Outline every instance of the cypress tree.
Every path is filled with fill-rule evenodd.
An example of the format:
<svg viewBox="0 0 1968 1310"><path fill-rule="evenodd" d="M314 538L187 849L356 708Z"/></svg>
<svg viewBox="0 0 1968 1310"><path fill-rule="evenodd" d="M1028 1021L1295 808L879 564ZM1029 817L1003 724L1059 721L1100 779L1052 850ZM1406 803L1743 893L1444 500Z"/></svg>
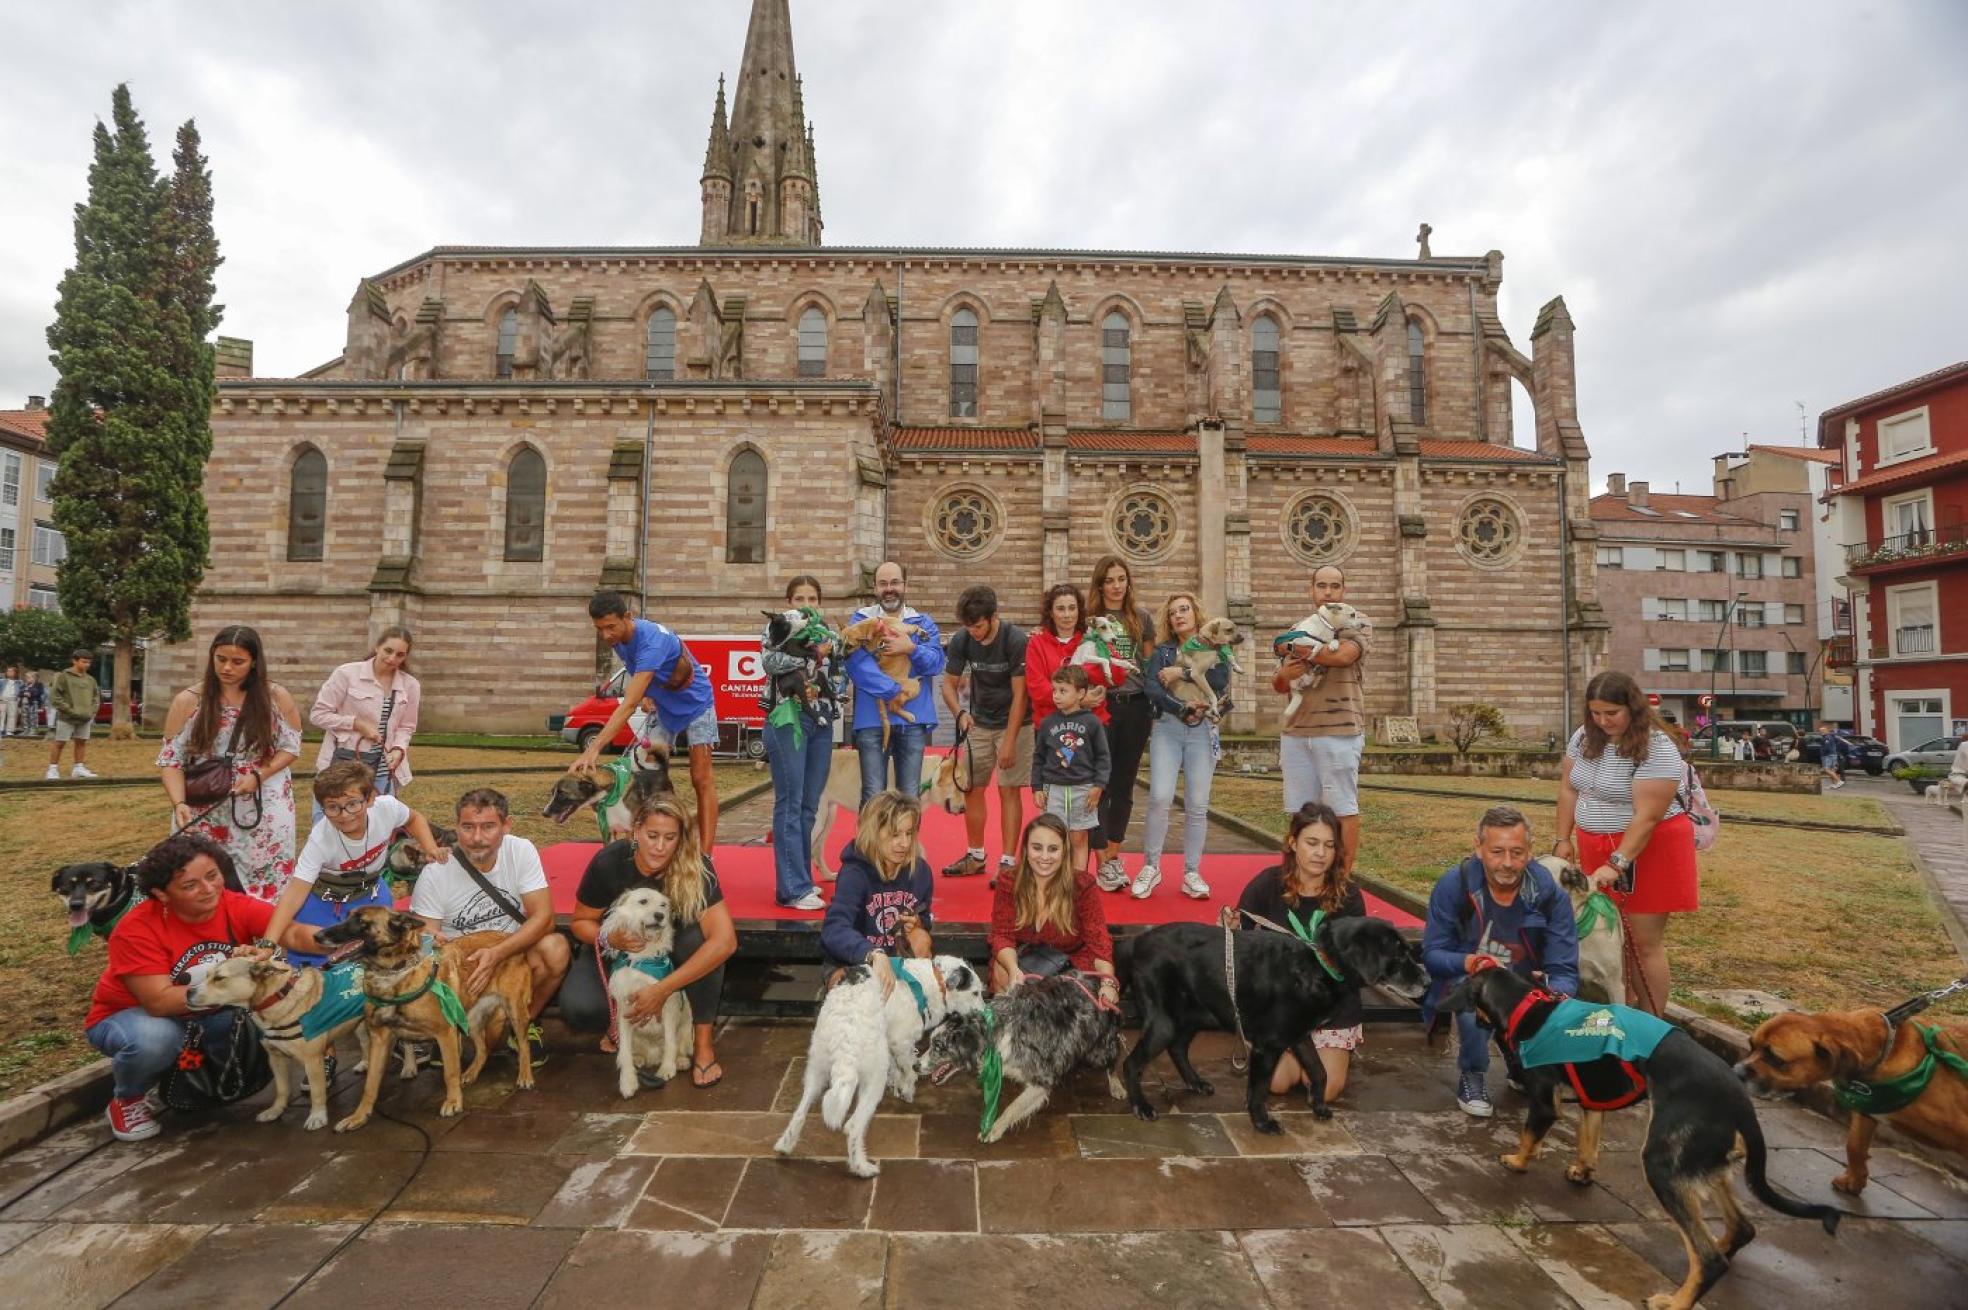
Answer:
<svg viewBox="0 0 1968 1310"><path fill-rule="evenodd" d="M87 199L75 208L76 258L59 286L56 318L47 335L58 374L46 434L59 466L52 487L55 524L67 538L67 556L57 575L62 608L88 639L115 642L114 732L127 735L131 668L139 639L188 640L191 604L203 574L209 539L201 476L211 445L209 415L214 392L212 347L205 342L220 313L211 301L218 246L212 232L210 181L193 124L180 129L174 177L159 181L146 132L123 85L113 93L112 129L97 123Z"/></svg>

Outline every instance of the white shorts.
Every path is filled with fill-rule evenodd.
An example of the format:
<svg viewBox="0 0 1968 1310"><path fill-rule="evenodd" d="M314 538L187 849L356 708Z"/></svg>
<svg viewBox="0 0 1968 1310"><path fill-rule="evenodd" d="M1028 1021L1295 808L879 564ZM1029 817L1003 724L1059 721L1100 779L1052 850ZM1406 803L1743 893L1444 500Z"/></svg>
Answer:
<svg viewBox="0 0 1968 1310"><path fill-rule="evenodd" d="M1310 737L1282 736L1279 741L1285 812L1291 815L1308 802L1323 801L1340 818L1359 814L1358 781L1365 736L1324 736Z"/></svg>

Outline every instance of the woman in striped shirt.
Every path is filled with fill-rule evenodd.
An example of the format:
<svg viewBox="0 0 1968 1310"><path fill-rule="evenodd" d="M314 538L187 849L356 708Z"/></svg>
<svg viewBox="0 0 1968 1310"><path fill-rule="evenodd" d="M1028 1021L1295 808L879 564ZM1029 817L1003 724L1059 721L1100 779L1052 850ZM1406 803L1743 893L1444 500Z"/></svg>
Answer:
<svg viewBox="0 0 1968 1310"><path fill-rule="evenodd" d="M1693 827L1679 797L1687 766L1633 678L1623 672L1602 672L1586 688L1584 722L1567 743L1567 768L1560 780L1556 855L1588 871L1597 886L1626 888L1613 891L1639 962L1639 976L1628 978L1629 1001L1660 1015L1668 998L1669 970L1664 941L1669 914L1697 910L1699 902Z"/></svg>

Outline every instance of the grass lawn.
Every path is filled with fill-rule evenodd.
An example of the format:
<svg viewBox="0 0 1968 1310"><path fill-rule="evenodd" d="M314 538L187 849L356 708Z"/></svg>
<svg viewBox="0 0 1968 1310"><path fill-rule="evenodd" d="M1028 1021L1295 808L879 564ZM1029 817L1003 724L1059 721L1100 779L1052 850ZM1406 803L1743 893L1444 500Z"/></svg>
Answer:
<svg viewBox="0 0 1968 1310"><path fill-rule="evenodd" d="M1962 966L1900 838L1742 825L1725 829L1716 847L1701 857L1702 911L1674 918L1668 939L1676 1001L1736 1022L1747 1018L1693 998L1692 990L1741 986L1770 992L1808 1010L1892 1004L1960 975ZM1424 897L1440 875L1471 849L1477 820L1488 802L1363 789L1361 872ZM1275 780L1219 777L1211 797L1214 807L1282 835L1280 783ZM1477 791L1479 782L1525 794L1538 847L1548 846L1556 784L1510 780L1415 779L1416 786L1452 782ZM1711 795L1726 814L1740 798L1764 801L1843 801L1857 798L1774 797L1732 792Z"/></svg>
<svg viewBox="0 0 1968 1310"><path fill-rule="evenodd" d="M575 755L570 748L553 746L541 738L538 750L500 750L495 753L469 745L427 745L420 740L413 748L412 766L417 771L481 767L500 769L532 766L565 768ZM159 742L154 738L112 742L103 737L90 741L86 764L105 779L156 779ZM13 781L40 779L47 765L48 743L8 739L0 767L0 780ZM311 772L319 742L306 743L296 767L304 773ZM61 765L64 780L73 762L72 748L64 747Z"/></svg>
<svg viewBox="0 0 1968 1310"><path fill-rule="evenodd" d="M97 1058L79 1029L104 959L104 947L94 940L73 958L65 953L66 919L48 886L55 868L85 859L134 860L169 829L162 789L102 789L92 796L86 788L64 786L45 795L29 791L0 795L0 893L17 911L0 919L0 1031L0 1099ZM506 774L421 778L403 792L405 802L433 816L448 816L458 795L476 785L497 787L512 800L515 833L540 843L593 839L594 826L584 818L559 829L539 816L554 777L572 757L565 751L541 757L537 778ZM108 776L154 776L155 743L101 743L98 770ZM766 778L762 767L733 763L717 766L719 796L727 798ZM418 762L427 768L462 767L472 751L419 747ZM298 806L299 839L304 841L310 821L305 800ZM525 765L531 756L501 754L496 766ZM8 776L14 776L21 752L10 748ZM687 796L689 783L679 770L676 781Z"/></svg>
<svg viewBox="0 0 1968 1310"><path fill-rule="evenodd" d="M1726 819L1733 814L1762 818L1898 828L1899 824L1876 798L1857 796L1710 789L1710 800ZM1373 789L1377 783L1449 792L1521 798L1527 805L1544 807L1548 818L1557 793L1556 782L1528 779L1469 777L1368 775L1361 780L1363 789ZM1533 812L1533 823L1541 823L1540 816Z"/></svg>

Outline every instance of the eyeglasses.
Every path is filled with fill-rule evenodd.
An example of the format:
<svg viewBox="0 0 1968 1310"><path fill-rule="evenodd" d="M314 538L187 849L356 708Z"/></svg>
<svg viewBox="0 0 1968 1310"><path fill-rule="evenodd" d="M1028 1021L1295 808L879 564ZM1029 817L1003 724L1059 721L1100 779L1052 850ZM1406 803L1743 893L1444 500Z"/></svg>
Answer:
<svg viewBox="0 0 1968 1310"><path fill-rule="evenodd" d="M363 797L350 800L323 804L324 813L337 816L351 815L362 812L367 806L368 802Z"/></svg>

